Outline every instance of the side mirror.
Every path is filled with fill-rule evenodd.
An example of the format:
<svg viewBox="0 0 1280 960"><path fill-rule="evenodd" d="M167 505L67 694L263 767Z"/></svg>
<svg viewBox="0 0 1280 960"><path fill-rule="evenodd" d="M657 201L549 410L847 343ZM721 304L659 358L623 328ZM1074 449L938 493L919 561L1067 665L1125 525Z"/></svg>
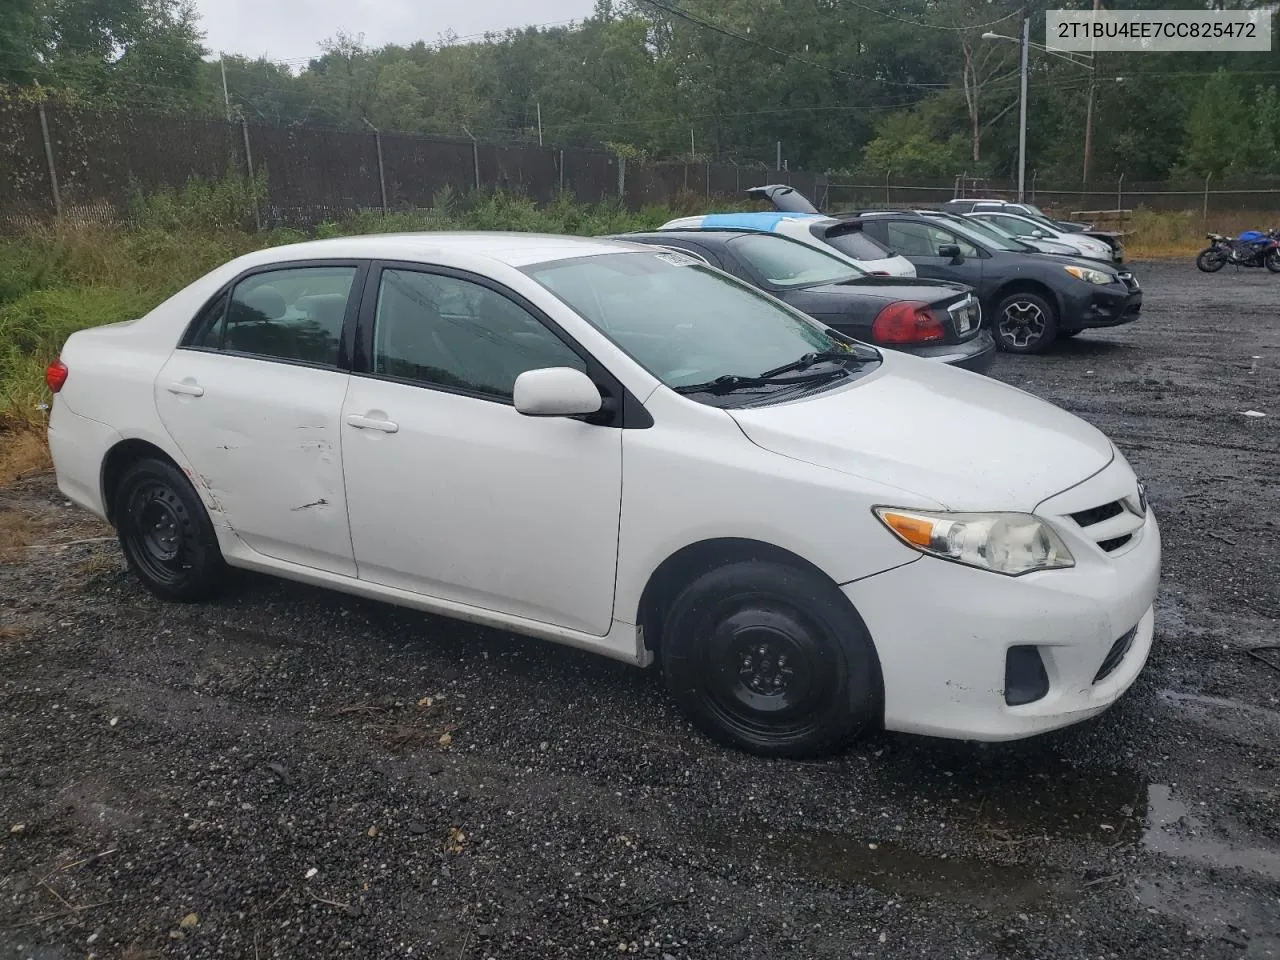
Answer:
<svg viewBox="0 0 1280 960"><path fill-rule="evenodd" d="M1032 238L1041 239L1045 238L1049 235L1043 231L1039 230L1033 230L1031 234Z"/></svg>
<svg viewBox="0 0 1280 960"><path fill-rule="evenodd" d="M956 244L943 244L938 247L938 256L949 259L953 263L957 263L962 262L963 258L962 252L960 246Z"/></svg>
<svg viewBox="0 0 1280 960"><path fill-rule="evenodd" d="M603 402L598 387L584 372L568 367L555 367L527 371L519 375L514 383L513 398L515 409L521 414L533 417L572 417L600 412Z"/></svg>

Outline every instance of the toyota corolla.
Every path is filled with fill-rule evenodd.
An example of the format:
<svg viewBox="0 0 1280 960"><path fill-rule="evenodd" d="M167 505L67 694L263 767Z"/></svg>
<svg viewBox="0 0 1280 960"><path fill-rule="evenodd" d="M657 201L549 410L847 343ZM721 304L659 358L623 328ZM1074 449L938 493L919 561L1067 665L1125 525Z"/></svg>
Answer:
<svg viewBox="0 0 1280 960"><path fill-rule="evenodd" d="M823 754L871 727L989 741L1024 737L1094 716L1113 703L1138 675L1151 649L1161 546L1157 526L1135 472L1104 434L1060 409L992 379L864 345L724 273L681 254L621 242L502 234L420 234L327 240L259 251L218 268L136 320L73 334L47 374L54 398L48 434L62 492L115 527L129 567L155 595L177 602L213 597L230 567L250 569L583 648L638 665L659 664L671 693L700 729L728 744L767 755Z"/></svg>

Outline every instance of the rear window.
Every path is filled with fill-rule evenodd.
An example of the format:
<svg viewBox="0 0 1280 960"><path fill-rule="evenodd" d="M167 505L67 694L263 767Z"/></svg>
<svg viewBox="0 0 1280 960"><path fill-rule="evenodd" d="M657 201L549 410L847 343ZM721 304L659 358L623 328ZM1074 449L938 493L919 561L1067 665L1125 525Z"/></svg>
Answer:
<svg viewBox="0 0 1280 960"><path fill-rule="evenodd" d="M843 254L857 260L877 260L889 257L893 253L860 230L824 235L824 228L814 226L813 231L818 237Z"/></svg>

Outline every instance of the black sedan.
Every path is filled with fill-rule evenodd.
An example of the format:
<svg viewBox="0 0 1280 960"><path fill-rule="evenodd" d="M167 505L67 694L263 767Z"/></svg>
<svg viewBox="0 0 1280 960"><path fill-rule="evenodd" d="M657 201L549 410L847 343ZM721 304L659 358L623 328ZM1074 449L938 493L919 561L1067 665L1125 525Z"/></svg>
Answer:
<svg viewBox="0 0 1280 960"><path fill-rule="evenodd" d="M967 286L951 282L871 276L843 258L777 234L737 230L708 228L619 235L612 238L662 247L684 253L731 274L783 300L829 326L861 341L984 373L992 363L996 346L983 324L980 304Z"/></svg>

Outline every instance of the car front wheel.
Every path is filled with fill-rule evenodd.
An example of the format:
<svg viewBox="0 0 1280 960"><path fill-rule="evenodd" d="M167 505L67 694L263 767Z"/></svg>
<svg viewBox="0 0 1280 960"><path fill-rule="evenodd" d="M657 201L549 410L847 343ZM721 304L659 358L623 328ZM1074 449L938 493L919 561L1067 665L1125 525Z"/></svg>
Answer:
<svg viewBox="0 0 1280 960"><path fill-rule="evenodd" d="M211 597L222 583L225 566L211 522L198 496L183 473L172 464L158 459L146 459L133 464L121 477L115 493L114 514L119 542L129 566L149 590L161 599L180 602L193 602Z"/></svg>
<svg viewBox="0 0 1280 960"><path fill-rule="evenodd" d="M668 611L661 644L664 675L671 694L699 729L718 741L756 754L784 757L814 756L835 751L875 721L880 694L878 663L871 638L861 620L837 587L816 572L771 561L749 560L727 564L701 575L681 592Z"/></svg>
<svg viewBox="0 0 1280 960"><path fill-rule="evenodd" d="M999 348L1008 352L1029 354L1042 352L1051 346L1057 335L1057 318L1053 306L1042 296L1027 292L1018 292L1005 297L997 307L994 328L995 339Z"/></svg>

